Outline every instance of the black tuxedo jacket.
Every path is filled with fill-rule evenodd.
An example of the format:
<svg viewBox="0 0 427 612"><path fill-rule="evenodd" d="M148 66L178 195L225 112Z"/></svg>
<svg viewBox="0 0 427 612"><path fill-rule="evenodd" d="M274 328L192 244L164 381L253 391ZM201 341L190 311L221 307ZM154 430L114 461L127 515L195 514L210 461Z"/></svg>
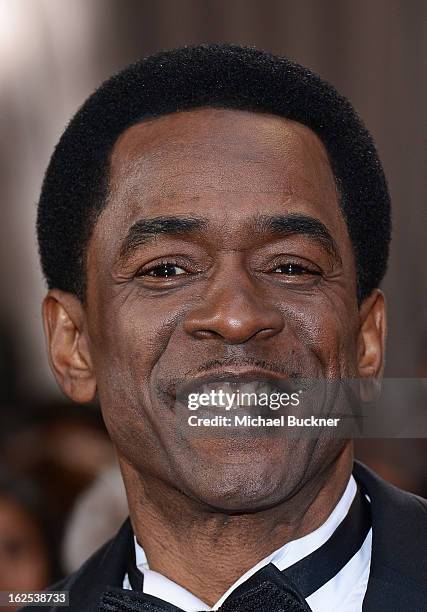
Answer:
<svg viewBox="0 0 427 612"><path fill-rule="evenodd" d="M370 575L362 612L427 612L427 500L402 491L387 483L362 464L355 461L353 474L370 498L371 502L373 537ZM133 532L128 518L116 536L109 541L93 555L78 571L50 588L54 590L70 590L70 607L26 607L22 610L36 612L42 609L54 612L98 612L98 603L102 593L109 587L121 587L126 570L130 548L133 544Z"/></svg>

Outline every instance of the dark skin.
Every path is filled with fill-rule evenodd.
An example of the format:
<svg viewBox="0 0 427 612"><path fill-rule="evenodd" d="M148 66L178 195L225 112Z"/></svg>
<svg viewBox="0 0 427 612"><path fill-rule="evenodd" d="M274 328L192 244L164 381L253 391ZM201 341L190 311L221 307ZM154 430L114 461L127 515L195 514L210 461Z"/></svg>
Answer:
<svg viewBox="0 0 427 612"><path fill-rule="evenodd" d="M87 261L87 293L85 305L72 295L54 289L46 296L43 309L51 366L63 391L77 402L88 402L98 393L105 421L120 460L134 530L146 553L151 568L171 578L211 605L250 567L281 546L316 529L326 520L344 491L352 470L352 446L347 440L286 439L268 436L199 438L182 426L185 415L173 402L175 387L204 373L219 372L259 374L285 378L296 375L315 378L379 378L382 373L386 323L383 293L376 289L359 307L356 296L356 270L352 245L339 205L333 174L323 144L309 128L279 117L232 110L199 109L153 119L129 128L116 142L111 157L109 198L90 239Z"/></svg>

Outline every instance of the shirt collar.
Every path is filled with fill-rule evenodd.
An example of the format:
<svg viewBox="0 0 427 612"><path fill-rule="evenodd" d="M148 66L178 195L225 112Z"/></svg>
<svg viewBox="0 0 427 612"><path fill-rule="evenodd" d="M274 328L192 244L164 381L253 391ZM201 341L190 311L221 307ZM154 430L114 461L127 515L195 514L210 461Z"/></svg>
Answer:
<svg viewBox="0 0 427 612"><path fill-rule="evenodd" d="M287 543L273 552L254 566L238 579L216 603L212 608L184 588L157 572L150 569L144 550L134 536L136 562L137 566L144 574L144 592L161 598L183 609L198 611L206 611L218 608L236 587L245 581L258 570L269 563L273 563L279 570L283 570L310 554L326 542L347 514L358 488L352 474L342 496L330 515L322 525L312 532L302 537Z"/></svg>

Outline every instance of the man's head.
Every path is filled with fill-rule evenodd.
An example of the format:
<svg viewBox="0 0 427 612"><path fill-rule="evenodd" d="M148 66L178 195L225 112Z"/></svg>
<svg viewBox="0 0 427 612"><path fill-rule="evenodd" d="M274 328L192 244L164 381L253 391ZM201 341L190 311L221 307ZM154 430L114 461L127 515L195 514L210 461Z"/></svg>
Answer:
<svg viewBox="0 0 427 612"><path fill-rule="evenodd" d="M106 423L121 459L147 481L158 478L204 504L231 510L252 510L279 503L334 460L346 444L340 441L289 440L254 437L244 443L231 437L208 440L191 436L180 424L184 416L175 400L177 388L206 374L266 379L379 377L382 371L385 322L383 299L377 288L386 268L390 230L389 199L383 173L370 137L347 102L333 88L299 65L250 49L217 46L191 48L158 55L138 63L106 82L77 113L60 141L47 172L40 201L38 227L42 264L51 291L43 306L52 367L64 392L77 401L90 401L97 391Z"/></svg>

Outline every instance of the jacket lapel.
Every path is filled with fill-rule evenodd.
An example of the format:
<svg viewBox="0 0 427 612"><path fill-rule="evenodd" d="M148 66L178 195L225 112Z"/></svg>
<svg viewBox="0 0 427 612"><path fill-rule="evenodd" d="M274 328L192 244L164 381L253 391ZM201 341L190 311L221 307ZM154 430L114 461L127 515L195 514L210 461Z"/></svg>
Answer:
<svg viewBox="0 0 427 612"><path fill-rule="evenodd" d="M371 501L373 542L369 582L363 605L363 612L377 612L381 610L389 612L420 612L427 609L427 503L419 497L405 493L384 481L359 462L355 462L353 473L357 481L361 484Z"/></svg>
<svg viewBox="0 0 427 612"><path fill-rule="evenodd" d="M130 547L133 543L133 532L129 517L124 523L115 537L109 541L99 550L69 579L64 581L63 588L70 591L70 603L69 612L99 612L100 601L103 593L110 587L122 587L124 575L126 571Z"/></svg>

